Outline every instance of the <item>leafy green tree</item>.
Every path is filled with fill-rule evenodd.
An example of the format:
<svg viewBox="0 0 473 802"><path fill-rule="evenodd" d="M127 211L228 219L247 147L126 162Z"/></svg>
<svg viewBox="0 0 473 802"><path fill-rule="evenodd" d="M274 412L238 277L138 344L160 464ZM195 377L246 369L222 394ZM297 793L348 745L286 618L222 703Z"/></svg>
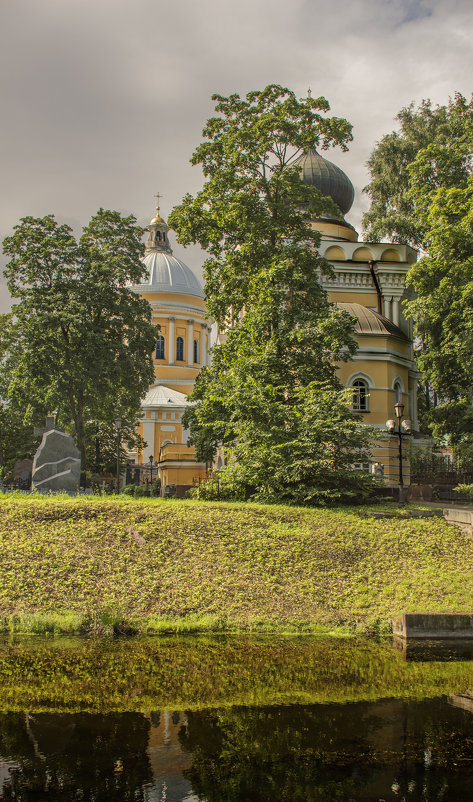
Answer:
<svg viewBox="0 0 473 802"><path fill-rule="evenodd" d="M18 299L11 319L2 336L2 363L0 369L0 393L16 418L22 409L24 424L43 424L45 411L57 410L59 423L72 430L81 453L83 470L87 465L87 440L94 437L97 422L110 427L118 414L124 419L123 438L132 440L141 400L153 378L152 352L157 330L151 324L151 311L148 303L133 292L130 285L139 282L143 274L141 230L133 216L123 217L117 212L100 209L87 226L77 243L70 227L57 222L52 214L40 219L25 217L4 242L4 251L11 258L4 272L12 296Z"/></svg>
<svg viewBox="0 0 473 802"><path fill-rule="evenodd" d="M465 456L473 457L473 242L473 180L469 166L473 152L473 125L469 122L465 125L463 137L443 145L433 144L419 152L409 168L410 178L409 195L415 204L416 214L425 233L428 252L410 271L407 282L415 289L415 298L406 306L415 323L422 342L417 357L424 377L440 396L442 403L431 411L430 418L435 435L449 434L452 445ZM463 173L458 168L465 165ZM452 176L457 178L454 186Z"/></svg>
<svg viewBox="0 0 473 802"><path fill-rule="evenodd" d="M258 492L277 497L288 480L290 497L308 501L315 499L314 483L321 477L315 466L321 459L328 472L333 466L333 417L323 397L334 401L341 388L334 363L350 357L356 349L352 318L330 303L320 283L320 273L331 274L331 266L316 253L321 238L311 221L325 213L340 215L333 201L302 181L299 168L292 163L301 151L316 144L324 148L337 143L345 150L352 131L348 121L322 115L330 109L325 98L298 101L291 91L271 84L265 90L247 93L245 100L234 94L227 98L215 95L217 116L209 120L204 130L205 140L193 155L192 163L201 164L206 181L203 188L194 199L188 194L169 218L182 244L198 243L211 254L205 264L207 309L225 335L223 342L214 348L212 366L201 372L191 399L199 402L185 415L200 458L211 460L219 442L232 444L245 481ZM353 436L342 452L345 470L366 441L349 410L338 398L336 417L353 422ZM278 475L272 468L288 455L293 448L299 468L291 460L292 474ZM319 416L317 431L311 430L308 411L313 406ZM311 436L317 436L317 446L312 449Z"/></svg>
<svg viewBox="0 0 473 802"><path fill-rule="evenodd" d="M368 194L371 203L369 211L364 215L363 222L366 232L365 236L373 242L387 238L395 242L406 243L423 250L428 250L428 233L425 227L425 221L419 217L415 199L410 193L411 177L409 167L422 149L438 145L441 153L453 146L460 146L465 136L465 129L471 128L473 121L473 100L469 102L457 92L447 105L433 107L430 100L423 100L417 109L412 103L400 111L396 118L399 124L399 130L386 135L377 144L367 163L370 174L370 181L364 191ZM446 186L453 186L465 180L469 171L468 161L461 156L455 163L444 163L444 170L439 162L439 171Z"/></svg>
<svg viewBox="0 0 473 802"><path fill-rule="evenodd" d="M423 101L416 110L412 104L398 114L400 130L387 135L378 143L368 163L372 179L366 189L372 204L363 220L370 239L388 237L397 242L405 242L421 249L422 257L409 273L408 282L415 292L415 299L405 305L405 312L413 317L415 325L417 360L423 376L420 408L424 425L438 438L448 434L452 445L473 457L473 406L471 314L472 291L471 204L471 166L473 139L473 103L457 92L447 105L432 107L431 101Z"/></svg>

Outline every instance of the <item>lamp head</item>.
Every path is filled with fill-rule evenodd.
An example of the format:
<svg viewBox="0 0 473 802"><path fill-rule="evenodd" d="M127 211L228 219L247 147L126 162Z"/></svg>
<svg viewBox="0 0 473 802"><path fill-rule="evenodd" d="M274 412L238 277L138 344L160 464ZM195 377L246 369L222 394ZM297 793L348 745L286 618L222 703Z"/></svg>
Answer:
<svg viewBox="0 0 473 802"><path fill-rule="evenodd" d="M150 466L152 466L154 460L154 456L151 454L150 454L148 459L149 459Z"/></svg>
<svg viewBox="0 0 473 802"><path fill-rule="evenodd" d="M120 431L122 423L122 419L119 417L117 417L114 422L115 427L117 431Z"/></svg>
<svg viewBox="0 0 473 802"><path fill-rule="evenodd" d="M395 411L396 415L398 418L402 418L404 410L404 405L402 402L398 401L394 406Z"/></svg>
<svg viewBox="0 0 473 802"><path fill-rule="evenodd" d="M405 419L402 423L402 428L406 433L410 434L412 431L412 421L409 419Z"/></svg>
<svg viewBox="0 0 473 802"><path fill-rule="evenodd" d="M396 421L392 419L388 419L390 420L386 421L386 427L389 433L394 433L396 425Z"/></svg>

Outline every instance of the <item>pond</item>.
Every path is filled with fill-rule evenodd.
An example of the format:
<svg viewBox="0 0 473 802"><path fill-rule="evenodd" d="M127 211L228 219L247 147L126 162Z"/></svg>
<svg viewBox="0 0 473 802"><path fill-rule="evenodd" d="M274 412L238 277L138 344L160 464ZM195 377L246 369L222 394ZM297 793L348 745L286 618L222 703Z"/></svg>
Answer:
<svg viewBox="0 0 473 802"><path fill-rule="evenodd" d="M295 800L466 800L473 798L473 646L429 644L399 649L390 641L381 642L299 637L203 637L101 640L38 637L11 637L0 643L0 800L87 800L144 800L164 802Z"/></svg>

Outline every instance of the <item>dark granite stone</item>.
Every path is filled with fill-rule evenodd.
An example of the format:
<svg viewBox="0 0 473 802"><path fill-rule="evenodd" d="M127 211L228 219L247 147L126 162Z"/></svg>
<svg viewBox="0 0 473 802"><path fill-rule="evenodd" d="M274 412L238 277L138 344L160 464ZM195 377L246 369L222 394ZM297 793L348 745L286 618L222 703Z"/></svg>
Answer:
<svg viewBox="0 0 473 802"><path fill-rule="evenodd" d="M32 488L42 492L63 490L71 492L77 492L79 487L80 473L80 454L71 436L56 429L52 429L44 432L42 441L35 455L32 473Z"/></svg>

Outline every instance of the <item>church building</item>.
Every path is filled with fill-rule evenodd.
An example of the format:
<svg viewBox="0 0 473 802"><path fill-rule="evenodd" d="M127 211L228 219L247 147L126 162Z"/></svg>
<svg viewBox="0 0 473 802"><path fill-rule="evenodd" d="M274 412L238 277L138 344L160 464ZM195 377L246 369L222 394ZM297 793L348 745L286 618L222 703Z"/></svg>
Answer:
<svg viewBox="0 0 473 802"><path fill-rule="evenodd" d="M417 255L415 250L406 245L387 243L366 243L358 241L358 232L344 219L332 219L325 217L313 221L313 226L322 236L319 252L333 266L334 278L321 277L321 282L331 301L347 311L356 319L355 335L359 348L352 361L339 365L339 378L346 387L353 389L353 409L361 415L364 422L381 430L379 441L372 449L372 459L363 468L384 477L388 484L397 485L399 472L398 438L387 433L386 421L395 417L394 404L400 400L404 405L404 416L412 421L413 433L418 436L417 394L418 374L414 359L412 321L404 317L401 302L410 296L405 284L406 276ZM293 163L301 168L302 179L333 199L344 216L348 213L354 201L354 187L344 172L313 149L308 149ZM405 484L409 484L409 463L406 459L403 470Z"/></svg>
<svg viewBox="0 0 473 802"><path fill-rule="evenodd" d="M413 354L412 323L403 316L401 301L408 297L405 285L406 274L416 258L416 252L407 245L359 242L356 230L344 219L325 217L313 221L312 226L321 233L320 254L333 266L333 278L321 277L321 282L330 300L349 312L356 319L355 334L359 347L352 361L339 365L340 381L353 391L353 408L366 423L379 429L379 440L373 448L371 459L360 467L383 477L388 484L395 485L398 479L399 465L397 438L387 433L386 420L394 418L394 404L399 400L405 405L405 417L411 419L414 432L418 430L416 395L418 376ZM135 463L148 464L158 472L163 488L183 496L186 490L206 477L207 465L197 462L193 447L187 446L188 434L181 421L198 372L209 360L211 326L205 316L205 301L201 284L190 268L173 256L169 240L169 230L158 209L149 225L144 258L147 271L146 282L132 288L151 303L153 323L161 325L154 357L155 379L142 403L143 414L140 430L146 445L142 454L129 454ZM301 168L302 179L333 199L344 216L348 213L354 201L354 187L344 172L313 149L308 149L293 163ZM408 460L404 466L404 481L409 482Z"/></svg>
<svg viewBox="0 0 473 802"><path fill-rule="evenodd" d="M182 497L188 489L207 476L206 464L196 461L194 448L187 445L188 435L182 424L182 417L188 402L185 397L192 391L197 374L204 365L208 364L211 327L205 317L205 302L201 284L190 268L180 260L173 256L169 238L169 227L162 218L158 206L156 216L150 221L143 260L147 271L146 282L132 288L148 301L151 307L153 324L160 326L154 354L155 380L142 402L143 415L139 430L146 444L143 453L130 453L131 461L149 466L149 477L158 473L163 489L167 488Z"/></svg>

